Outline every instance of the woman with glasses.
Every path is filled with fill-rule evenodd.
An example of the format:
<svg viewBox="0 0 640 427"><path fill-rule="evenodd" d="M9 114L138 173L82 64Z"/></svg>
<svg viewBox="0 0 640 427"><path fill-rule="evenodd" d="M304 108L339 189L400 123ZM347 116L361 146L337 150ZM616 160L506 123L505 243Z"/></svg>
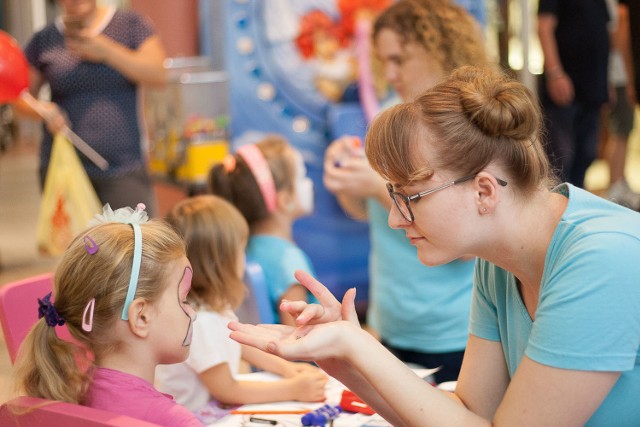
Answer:
<svg viewBox="0 0 640 427"><path fill-rule="evenodd" d="M373 168L388 181L394 205L389 214L389 225L403 230L425 265L440 265L468 253L477 256L469 336L465 357L454 394L429 386L358 326L353 305L354 291L349 291L340 305L322 285L301 271L297 278L317 296L321 305L285 304L286 310L297 315L298 328L230 324L232 338L289 359L313 360L365 400L395 426L490 425L640 425L640 407L636 401L640 391L640 262L640 215L572 185L555 183L541 143L541 115L538 103L525 86L496 71L465 66L415 100L386 110L371 124L366 143L366 154Z"/></svg>
<svg viewBox="0 0 640 427"><path fill-rule="evenodd" d="M348 136L337 140L328 147L325 156L323 181L327 189L335 194L342 208L353 218L368 221L371 246L369 262L370 294L366 322L380 338L383 344L404 362L429 367L441 367L433 376L436 383L457 380L467 339L474 261L471 257L453 260L447 264L426 268L419 260L416 251L402 231L389 228L387 218L391 203L383 180L370 166L360 146L354 147L354 139ZM402 0L395 3L378 16L373 26L373 49L382 65L385 78L398 98L395 102L411 100L455 68L462 65L487 62L482 38L477 24L465 10L448 0Z"/></svg>

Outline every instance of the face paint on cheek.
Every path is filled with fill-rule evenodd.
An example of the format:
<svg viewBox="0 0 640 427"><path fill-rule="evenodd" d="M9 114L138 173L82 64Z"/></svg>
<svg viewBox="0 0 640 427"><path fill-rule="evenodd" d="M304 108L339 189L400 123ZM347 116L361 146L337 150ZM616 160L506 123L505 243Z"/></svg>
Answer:
<svg viewBox="0 0 640 427"><path fill-rule="evenodd" d="M178 287L178 299L179 305L181 309L189 319L188 327L182 345L185 346L190 346L192 338L193 330L193 323L196 317L195 311L189 308L189 311L185 310L185 305L184 300L186 302L189 291L191 287L192 275L192 271L190 267L186 267L182 278L180 283Z"/></svg>
<svg viewBox="0 0 640 427"><path fill-rule="evenodd" d="M182 346L186 347L190 346L192 340L193 330L193 322L196 318L192 319L190 316L189 319L189 324L187 332L184 340L183 341Z"/></svg>

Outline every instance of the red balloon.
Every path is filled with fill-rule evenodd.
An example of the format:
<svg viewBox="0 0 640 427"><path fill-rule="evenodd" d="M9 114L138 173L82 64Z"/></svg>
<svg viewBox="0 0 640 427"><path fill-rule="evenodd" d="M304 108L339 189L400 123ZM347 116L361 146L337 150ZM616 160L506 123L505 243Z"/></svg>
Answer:
<svg viewBox="0 0 640 427"><path fill-rule="evenodd" d="M24 89L28 88L29 82L29 70L27 61L17 41L5 32L0 29L0 103L4 103L16 100Z"/></svg>

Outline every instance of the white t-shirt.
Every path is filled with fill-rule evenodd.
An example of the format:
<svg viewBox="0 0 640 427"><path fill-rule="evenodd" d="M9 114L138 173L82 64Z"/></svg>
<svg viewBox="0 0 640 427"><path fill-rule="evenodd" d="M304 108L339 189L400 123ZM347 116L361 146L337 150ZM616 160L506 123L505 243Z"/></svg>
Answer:
<svg viewBox="0 0 640 427"><path fill-rule="evenodd" d="M173 395L176 401L186 407L193 412L204 406L212 399L206 386L200 381L199 374L222 363L228 363L232 375L238 374L241 357L241 347L239 343L229 338L230 331L227 326L230 321L238 319L230 308L221 313L200 309L197 314L197 319L194 323L193 332L193 337L189 356L186 361L178 364L158 366L156 370L156 388L165 393Z"/></svg>

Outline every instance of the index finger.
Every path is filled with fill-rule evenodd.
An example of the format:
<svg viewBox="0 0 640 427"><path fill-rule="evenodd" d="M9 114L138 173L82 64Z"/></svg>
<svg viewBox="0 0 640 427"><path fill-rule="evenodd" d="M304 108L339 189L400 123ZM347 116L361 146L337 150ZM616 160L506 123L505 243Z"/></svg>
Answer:
<svg viewBox="0 0 640 427"><path fill-rule="evenodd" d="M295 278L317 298L321 305L331 305L340 304L337 300L329 290L320 282L308 273L302 270L296 270L294 274Z"/></svg>
<svg viewBox="0 0 640 427"><path fill-rule="evenodd" d="M312 309L303 311L296 319L297 324L316 323L320 323L338 320L341 318L341 304L327 288L309 274L301 270L297 270L294 274L297 280L311 292L317 299L320 304L321 310L316 310L313 305L308 306Z"/></svg>

